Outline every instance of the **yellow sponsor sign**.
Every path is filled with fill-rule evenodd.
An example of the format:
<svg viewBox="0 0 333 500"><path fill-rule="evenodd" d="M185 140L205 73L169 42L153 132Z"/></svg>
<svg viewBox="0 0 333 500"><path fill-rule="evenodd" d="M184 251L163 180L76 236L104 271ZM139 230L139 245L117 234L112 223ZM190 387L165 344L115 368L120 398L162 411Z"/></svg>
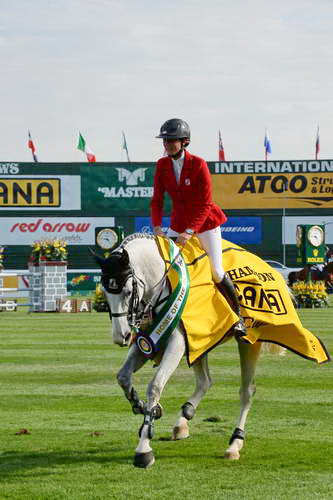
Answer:
<svg viewBox="0 0 333 500"><path fill-rule="evenodd" d="M61 186L60 179L54 178L37 178L33 179L29 178L0 178L0 207L56 207L60 206L61 194Z"/></svg>
<svg viewBox="0 0 333 500"><path fill-rule="evenodd" d="M213 191L213 199L217 204L226 209L299 208L333 208L333 161L310 161L294 162L246 162L228 162L215 164L212 177Z"/></svg>
<svg viewBox="0 0 333 500"><path fill-rule="evenodd" d="M18 288L18 278L16 275L12 276L3 276L2 278L0 274L0 287L3 288L9 288L14 289Z"/></svg>

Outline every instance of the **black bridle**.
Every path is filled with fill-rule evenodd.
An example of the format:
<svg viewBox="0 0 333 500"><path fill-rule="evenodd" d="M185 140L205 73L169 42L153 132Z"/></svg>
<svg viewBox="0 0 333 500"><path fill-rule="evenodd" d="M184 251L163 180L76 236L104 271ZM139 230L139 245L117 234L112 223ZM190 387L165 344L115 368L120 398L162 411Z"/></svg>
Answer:
<svg viewBox="0 0 333 500"><path fill-rule="evenodd" d="M143 280L138 277L135 273L129 262L128 253L124 250L113 252L109 258L103 260L97 259L102 269L101 280L102 285L106 292L116 295L121 294L128 279L132 278L132 292L130 297L128 310L113 314L108 304L110 318L119 317L127 317L128 323L131 329L138 328L146 321L151 322L156 308L166 301L167 297L161 299L163 288L163 284L169 271L178 257L178 253L175 257L161 279L155 284L153 288L161 287L154 305L151 299L147 301L142 298L140 302L139 289L140 285L143 289L142 297L145 297L146 286Z"/></svg>
<svg viewBox="0 0 333 500"><path fill-rule="evenodd" d="M132 292L129 301L128 310L116 313L114 313L109 309L110 319L117 317L127 317L130 328L138 327L142 321L145 311L145 302L140 300L139 287L143 288L143 296L145 292L145 283L137 276L132 268L128 265L125 269L122 269L117 273L106 271L104 273L102 269L101 282L103 287L109 294L118 295L122 293L124 287L129 279L132 278Z"/></svg>

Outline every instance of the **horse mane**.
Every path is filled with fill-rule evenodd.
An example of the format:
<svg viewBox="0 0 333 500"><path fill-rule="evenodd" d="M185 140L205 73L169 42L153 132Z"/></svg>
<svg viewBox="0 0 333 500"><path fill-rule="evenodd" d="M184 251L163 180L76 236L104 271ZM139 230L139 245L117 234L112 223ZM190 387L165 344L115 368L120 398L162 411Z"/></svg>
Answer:
<svg viewBox="0 0 333 500"><path fill-rule="evenodd" d="M150 286L155 285L159 280L164 271L164 262L160 255L156 244L155 243L155 235L148 233L141 233L137 232L127 236L114 251L121 254L124 249L129 253L130 266L134 269L135 266L135 274L145 279L147 283L150 283ZM153 244L151 249L154 250L154 254L150 251L143 251L145 248L144 242L149 242ZM160 261L161 267L157 264L157 259ZM138 248L134 245L138 241ZM150 247L150 244L147 249Z"/></svg>
<svg viewBox="0 0 333 500"><path fill-rule="evenodd" d="M139 239L154 240L155 238L154 234L136 232L125 237L120 244L114 251L118 251L125 248L127 244L135 240Z"/></svg>
<svg viewBox="0 0 333 500"><path fill-rule="evenodd" d="M138 232L129 235L126 237L124 239L120 244L118 247L119 249L124 248L128 245L127 244L135 240L140 239L145 239L154 240L155 238L155 236L149 233L142 233Z"/></svg>

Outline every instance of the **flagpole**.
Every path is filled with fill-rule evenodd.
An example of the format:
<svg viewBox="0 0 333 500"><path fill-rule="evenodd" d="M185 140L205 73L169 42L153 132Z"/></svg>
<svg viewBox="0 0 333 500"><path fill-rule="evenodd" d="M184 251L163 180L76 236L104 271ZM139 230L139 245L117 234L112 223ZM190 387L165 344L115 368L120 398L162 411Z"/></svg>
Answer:
<svg viewBox="0 0 333 500"><path fill-rule="evenodd" d="M317 133L315 149L315 159L318 160L318 157L320 149L319 131L319 124L317 127Z"/></svg>

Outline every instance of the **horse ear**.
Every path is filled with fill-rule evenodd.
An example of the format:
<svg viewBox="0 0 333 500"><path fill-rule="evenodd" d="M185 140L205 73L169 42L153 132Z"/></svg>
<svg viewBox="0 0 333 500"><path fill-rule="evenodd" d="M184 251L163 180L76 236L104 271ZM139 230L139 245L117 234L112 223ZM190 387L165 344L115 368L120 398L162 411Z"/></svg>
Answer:
<svg viewBox="0 0 333 500"><path fill-rule="evenodd" d="M105 259L99 256L95 251L90 248L88 249L91 254L96 262L99 266L103 266L102 265L105 261Z"/></svg>
<svg viewBox="0 0 333 500"><path fill-rule="evenodd" d="M122 265L123 267L124 265L124 267L129 265L129 257L128 253L124 248L123 250L120 261Z"/></svg>

